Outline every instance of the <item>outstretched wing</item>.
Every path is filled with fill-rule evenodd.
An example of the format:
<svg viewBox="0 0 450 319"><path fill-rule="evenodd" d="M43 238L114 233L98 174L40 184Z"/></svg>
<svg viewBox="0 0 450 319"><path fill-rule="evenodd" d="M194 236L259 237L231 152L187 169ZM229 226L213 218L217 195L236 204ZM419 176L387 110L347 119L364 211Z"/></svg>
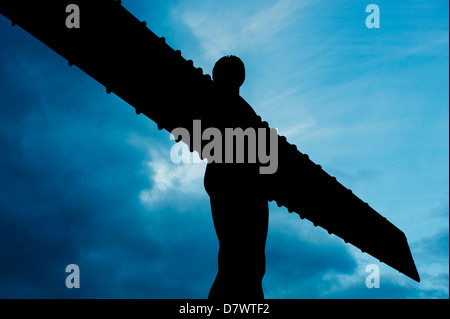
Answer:
<svg viewBox="0 0 450 319"><path fill-rule="evenodd" d="M138 114L142 113L157 123L159 128L171 132L174 128L183 127L192 132L193 119L201 119L204 127L213 126L217 116L209 104L214 98L214 87L209 75L205 75L201 69L195 68L192 61L185 61L180 52L173 49L146 27L146 23L139 20L122 7L120 1L108 0L43 0L39 1L13 0L1 0L0 12L12 21L12 25L17 24L65 58L69 65L75 65L106 87L107 92L113 92L134 107ZM278 204L324 228L415 280L420 281L406 238L402 232L309 159L307 155L301 153L282 136L278 136L278 171L274 174L260 175L268 200L275 200ZM69 4L76 4L80 10L80 28L68 28L66 24L67 13L66 9ZM267 124L258 117L252 125L268 128ZM201 150L194 148L190 139L184 141L201 155Z"/></svg>

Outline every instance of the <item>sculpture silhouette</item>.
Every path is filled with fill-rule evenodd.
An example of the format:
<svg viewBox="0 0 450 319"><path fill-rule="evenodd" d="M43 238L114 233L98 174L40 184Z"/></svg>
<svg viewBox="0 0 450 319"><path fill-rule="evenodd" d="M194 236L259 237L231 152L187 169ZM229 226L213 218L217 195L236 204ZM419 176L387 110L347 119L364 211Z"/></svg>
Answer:
<svg viewBox="0 0 450 319"><path fill-rule="evenodd" d="M76 0L82 12L81 28L69 30L64 23L66 16L65 8L72 0L42 0L38 1L2 0L0 4L0 13L10 19L13 26L17 24L68 60L69 65L75 65L106 87L108 93L113 92L136 109L137 114L143 114L155 121L160 129L172 130L181 127L193 134L193 120L200 119L204 127L222 128L231 126L269 128L268 124L255 115L248 104L236 91L236 84L241 82L242 77L230 77L236 81L229 81L227 76L214 82L190 61L186 61L179 51L175 51L165 43L165 39L157 36L123 7L120 1L108 0ZM252 169L259 165L242 166L242 175L238 175L239 165L232 165L232 175L239 177L234 184L228 174L228 169L223 166L214 173L216 165L209 165L205 185L210 196L214 220L220 243L219 272L210 294L211 298L240 293L237 287L224 281L230 280L249 287L248 296L261 296L261 290L257 287L264 272L261 251L249 250L260 262L256 262L247 269L240 261L251 262L240 245L253 239L244 230L251 230L257 239L252 247L262 247L266 224L262 211L266 212L266 202L260 201L261 197L271 200L328 231L368 253L415 280L420 280L405 234L312 161L282 136L278 136L278 170L273 174L259 175L252 181ZM195 145L191 133L189 138L179 139L202 156L202 143ZM222 231L222 224L226 229L237 228L243 238L238 240ZM228 179L225 183L209 182L209 176ZM243 275L250 268L254 270L250 275L255 285L248 283L250 278ZM256 214L259 225L249 222L252 214ZM237 249L227 249L230 244ZM239 224L243 216L247 219Z"/></svg>
<svg viewBox="0 0 450 319"><path fill-rule="evenodd" d="M258 181L258 164L246 161L242 163L227 163L222 159L221 163L208 163L204 180L205 188L210 197L211 207L214 224L219 242L219 262L218 273L209 295L210 299L238 298L263 299L262 279L265 272L265 248L268 226L268 203L261 190ZM239 88L244 81L245 75L245 69L241 60L234 56L228 56L220 59L215 65L213 71L213 79L218 91L218 107L223 110L227 110L227 116L222 117L220 126L222 130L226 127L231 128L241 127L246 130L245 123L250 123L257 115L249 105L240 103L239 97ZM224 146L221 156L225 157L226 150Z"/></svg>

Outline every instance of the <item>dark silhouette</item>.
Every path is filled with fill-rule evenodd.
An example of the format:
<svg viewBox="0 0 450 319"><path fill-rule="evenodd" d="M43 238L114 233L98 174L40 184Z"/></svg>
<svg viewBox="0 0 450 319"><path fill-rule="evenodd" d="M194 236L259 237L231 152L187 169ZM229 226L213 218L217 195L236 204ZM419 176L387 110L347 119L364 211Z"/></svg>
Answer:
<svg viewBox="0 0 450 319"><path fill-rule="evenodd" d="M268 127L238 93L245 76L239 62L229 67L227 60L219 63L213 74L214 82L190 61L186 61L179 51L174 50L122 6L120 1L108 0L80 0L76 2L82 10L81 27L69 29L64 22L67 17L66 7L71 1L53 0L28 1L2 0L0 4L0 13L10 19L13 26L18 25L68 60L68 65L75 65L106 87L106 92L112 92L134 107L137 114L142 113L157 123L158 127L171 132L176 128L184 128L190 133L190 137L181 138L191 149L201 153L201 145L193 144L193 121L200 119L204 128L211 127L223 129L227 127ZM278 139L278 170L272 174L257 174L258 164L213 164L208 166L205 178L205 187L210 196L214 221L220 244L219 259L219 272L210 294L210 298L231 297L262 297L261 280L264 274L264 247L267 229L267 200L271 200L343 239L417 281L420 279L404 233L308 158L279 134Z"/></svg>
<svg viewBox="0 0 450 319"><path fill-rule="evenodd" d="M209 295L210 299L236 298L263 299L262 279L265 272L265 247L268 225L268 203L261 190L258 182L258 165L246 162L242 163L225 163L208 163L205 174L205 188L210 197L212 215L220 247L218 260L219 264L218 273ZM239 88L244 81L245 75L245 69L241 60L234 56L227 56L220 59L215 65L213 72L213 79L219 93L217 106L227 111L221 122L221 129L226 127L233 128L237 127L246 128L244 123L250 123L257 115L248 104L239 103ZM225 147L222 153L225 158Z"/></svg>

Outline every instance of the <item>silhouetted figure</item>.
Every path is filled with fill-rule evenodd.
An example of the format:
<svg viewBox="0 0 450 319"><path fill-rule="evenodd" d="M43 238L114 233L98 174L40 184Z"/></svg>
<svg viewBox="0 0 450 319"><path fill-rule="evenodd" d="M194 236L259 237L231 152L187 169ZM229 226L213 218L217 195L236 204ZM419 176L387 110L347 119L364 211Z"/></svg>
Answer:
<svg viewBox="0 0 450 319"><path fill-rule="evenodd" d="M210 197L213 221L219 242L218 273L209 294L209 299L264 299L262 281L265 271L265 248L268 226L268 202L262 195L257 178L259 173L257 164L241 163L208 163L205 174L205 188ZM239 95L239 88L245 80L245 69L241 60L234 56L226 56L217 61L213 70L213 79L220 99L215 106L217 110L220 120L217 127L223 131L226 127L231 128L241 127L245 130L244 124L256 118L256 113L248 104L240 102ZM225 148L222 153L225 159Z"/></svg>

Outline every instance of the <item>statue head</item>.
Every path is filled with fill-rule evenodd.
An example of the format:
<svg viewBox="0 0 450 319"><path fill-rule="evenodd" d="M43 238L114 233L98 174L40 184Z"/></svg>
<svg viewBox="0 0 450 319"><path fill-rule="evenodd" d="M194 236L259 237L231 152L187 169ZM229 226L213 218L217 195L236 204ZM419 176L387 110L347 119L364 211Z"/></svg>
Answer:
<svg viewBox="0 0 450 319"><path fill-rule="evenodd" d="M235 93L239 94L239 88L243 83L245 79L245 68L243 63L240 58L232 55L228 55L230 56L225 56L218 60L215 65L212 72L213 74L213 81L220 87L230 93Z"/></svg>

